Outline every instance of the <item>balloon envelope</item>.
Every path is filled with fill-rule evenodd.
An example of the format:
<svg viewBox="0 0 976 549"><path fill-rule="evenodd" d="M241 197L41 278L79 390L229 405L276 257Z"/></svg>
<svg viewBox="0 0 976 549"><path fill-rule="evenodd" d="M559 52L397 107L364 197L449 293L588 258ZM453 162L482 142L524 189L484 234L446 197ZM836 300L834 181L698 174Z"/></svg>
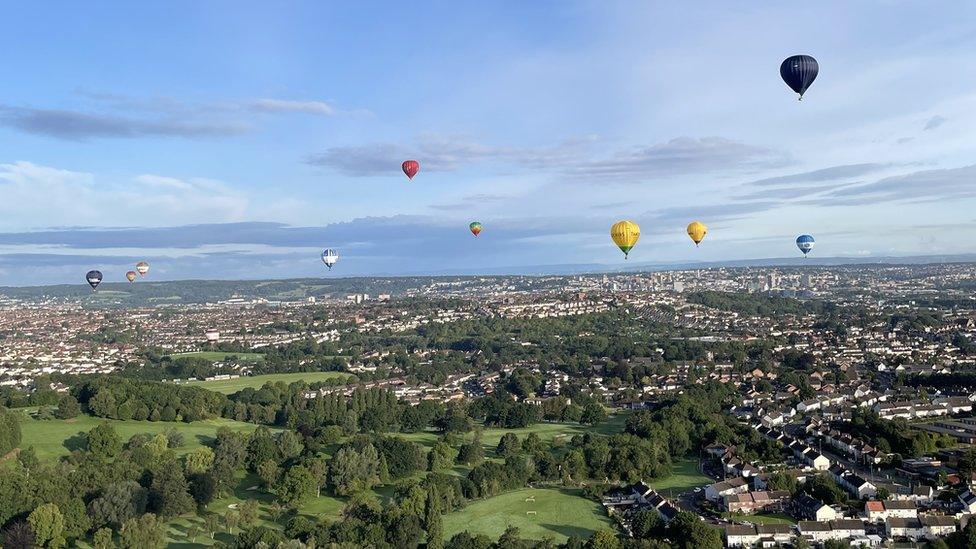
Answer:
<svg viewBox="0 0 976 549"><path fill-rule="evenodd" d="M126 272L125 276L130 283L134 281L137 277L137 273L134 271L129 270L131 271Z"/></svg>
<svg viewBox="0 0 976 549"><path fill-rule="evenodd" d="M327 249L322 252L321 258L324 264L331 270L332 266L336 264L339 259L339 255L337 251L333 249Z"/></svg>
<svg viewBox="0 0 976 549"><path fill-rule="evenodd" d="M149 265L146 261L141 261L136 264L136 269L140 276L144 276L148 273L149 269Z"/></svg>
<svg viewBox="0 0 976 549"><path fill-rule="evenodd" d="M414 160L407 160L402 163L402 170L407 176L410 181L418 173L420 169L420 165L418 161Z"/></svg>
<svg viewBox="0 0 976 549"><path fill-rule="evenodd" d="M474 236L478 236L482 230L482 224L479 222L472 222L469 226L470 231L472 232Z"/></svg>
<svg viewBox="0 0 976 549"><path fill-rule="evenodd" d="M102 273L97 270L90 270L86 275L86 280L93 290L94 291L101 282L103 278Z"/></svg>
<svg viewBox="0 0 976 549"><path fill-rule="evenodd" d="M805 255L809 253L814 247L815 243L815 239L810 235L805 234L797 237L796 244L800 251Z"/></svg>
<svg viewBox="0 0 976 549"><path fill-rule="evenodd" d="M629 252L636 244L640 236L640 227L635 223L628 220L616 222L611 228L610 235L615 244L625 253L625 258L629 256Z"/></svg>
<svg viewBox="0 0 976 549"><path fill-rule="evenodd" d="M707 233L707 226L699 221L694 221L687 226L687 233L691 238L695 242L696 246L703 240Z"/></svg>
<svg viewBox="0 0 976 549"><path fill-rule="evenodd" d="M781 76L785 83L798 94L800 99L817 77L819 70L818 62L812 56L806 55L796 55L786 58L781 65L780 70Z"/></svg>

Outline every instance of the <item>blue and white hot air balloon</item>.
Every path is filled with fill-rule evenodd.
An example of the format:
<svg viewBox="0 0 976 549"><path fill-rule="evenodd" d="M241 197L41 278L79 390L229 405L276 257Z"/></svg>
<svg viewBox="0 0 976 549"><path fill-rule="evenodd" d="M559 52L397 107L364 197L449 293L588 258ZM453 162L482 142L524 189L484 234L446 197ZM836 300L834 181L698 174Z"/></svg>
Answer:
<svg viewBox="0 0 976 549"><path fill-rule="evenodd" d="M797 237L796 244L799 249L805 256L814 248L815 244L815 240L812 236L807 234L804 234Z"/></svg>
<svg viewBox="0 0 976 549"><path fill-rule="evenodd" d="M333 249L327 249L322 252L321 258L324 264L331 270L332 266L339 261L339 255L337 251Z"/></svg>

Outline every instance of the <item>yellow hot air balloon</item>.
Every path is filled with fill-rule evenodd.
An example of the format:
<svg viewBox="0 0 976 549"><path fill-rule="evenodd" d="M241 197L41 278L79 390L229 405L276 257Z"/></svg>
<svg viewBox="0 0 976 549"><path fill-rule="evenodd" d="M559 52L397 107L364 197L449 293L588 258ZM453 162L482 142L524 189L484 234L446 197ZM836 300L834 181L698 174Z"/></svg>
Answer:
<svg viewBox="0 0 976 549"><path fill-rule="evenodd" d="M616 222L611 228L610 235L615 244L625 253L625 258L627 258L631 250L637 242L640 236L640 227L635 223L628 220Z"/></svg>
<svg viewBox="0 0 976 549"><path fill-rule="evenodd" d="M697 247L707 234L707 226L699 221L694 221L687 226L687 233L695 243Z"/></svg>
<svg viewBox="0 0 976 549"><path fill-rule="evenodd" d="M131 271L127 271L125 275L127 280L131 283L132 282L136 279L137 273L134 271L129 270Z"/></svg>

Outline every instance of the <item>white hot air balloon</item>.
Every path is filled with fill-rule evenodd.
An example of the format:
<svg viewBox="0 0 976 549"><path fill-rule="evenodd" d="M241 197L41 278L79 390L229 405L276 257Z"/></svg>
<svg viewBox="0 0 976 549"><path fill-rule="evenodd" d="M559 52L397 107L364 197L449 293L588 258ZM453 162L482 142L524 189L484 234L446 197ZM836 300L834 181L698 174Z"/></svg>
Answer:
<svg viewBox="0 0 976 549"><path fill-rule="evenodd" d="M331 270L332 266L337 263L339 259L339 255L337 251L333 249L327 249L322 252L321 258L324 264Z"/></svg>

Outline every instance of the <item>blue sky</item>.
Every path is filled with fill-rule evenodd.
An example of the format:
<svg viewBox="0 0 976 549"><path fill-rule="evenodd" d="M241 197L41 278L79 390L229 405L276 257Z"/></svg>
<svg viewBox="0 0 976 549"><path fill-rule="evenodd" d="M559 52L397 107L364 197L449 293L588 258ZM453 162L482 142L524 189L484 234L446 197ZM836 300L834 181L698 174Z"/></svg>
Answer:
<svg viewBox="0 0 976 549"><path fill-rule="evenodd" d="M90 267L117 281L136 259L149 259L156 279L334 276L589 263L619 265L624 259L608 240L609 225L630 218L643 228L631 262L657 262L792 257L797 233L817 236L816 255L846 257L970 253L976 225L976 143L970 135L976 121L976 73L968 69L976 43L976 4L939 2L697 3L633 2L209 2L24 3L7 8L0 43L0 191L0 284L76 283ZM777 74L781 59L798 52L816 56L822 71L803 102L798 102ZM707 223L711 233L697 250L683 232L694 218ZM317 257L325 246L339 249L343 259L329 274ZM398 170L403 158L418 158L423 170L411 183ZM485 224L477 240L466 231L472 219Z"/></svg>

